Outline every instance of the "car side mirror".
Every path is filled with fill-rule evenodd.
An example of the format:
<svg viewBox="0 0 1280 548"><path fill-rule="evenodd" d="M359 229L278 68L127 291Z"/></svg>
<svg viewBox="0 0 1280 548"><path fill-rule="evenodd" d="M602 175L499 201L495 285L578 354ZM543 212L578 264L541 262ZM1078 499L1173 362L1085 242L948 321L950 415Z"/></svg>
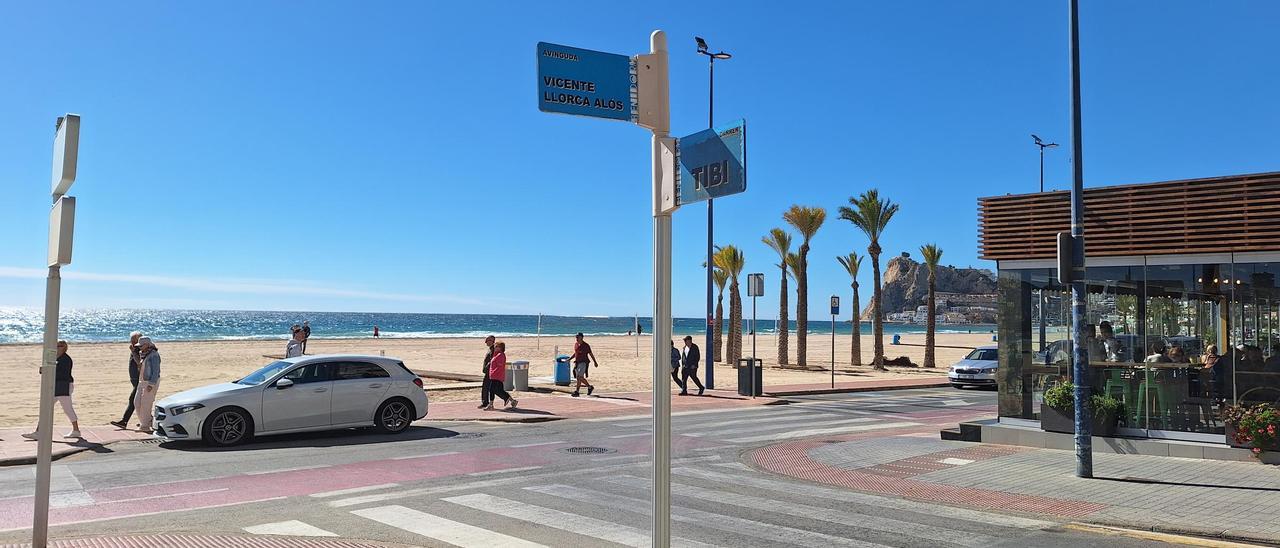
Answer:
<svg viewBox="0 0 1280 548"><path fill-rule="evenodd" d="M291 387L295 384L292 380L286 378L278 380L275 384L276 388L280 390L286 389Z"/></svg>

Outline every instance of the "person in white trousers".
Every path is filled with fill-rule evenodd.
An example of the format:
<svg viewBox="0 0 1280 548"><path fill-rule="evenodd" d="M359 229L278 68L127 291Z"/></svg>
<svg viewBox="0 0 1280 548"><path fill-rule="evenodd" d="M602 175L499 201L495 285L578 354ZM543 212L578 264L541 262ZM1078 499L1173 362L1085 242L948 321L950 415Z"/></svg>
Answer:
<svg viewBox="0 0 1280 548"><path fill-rule="evenodd" d="M63 436L64 438L77 439L82 438L78 425L78 417L75 411L72 396L74 389L74 379L72 375L73 360L67 355L68 343L64 340L59 340L56 345L57 353L55 375L55 395L54 399L62 408L72 425L72 430ZM39 439L36 432L22 434L25 439Z"/></svg>
<svg viewBox="0 0 1280 548"><path fill-rule="evenodd" d="M135 399L134 406L139 418L139 432L153 432L154 411L153 407L160 379L160 368L161 360L158 351L150 338L144 336L139 339L138 343L141 359L139 375L139 383Z"/></svg>

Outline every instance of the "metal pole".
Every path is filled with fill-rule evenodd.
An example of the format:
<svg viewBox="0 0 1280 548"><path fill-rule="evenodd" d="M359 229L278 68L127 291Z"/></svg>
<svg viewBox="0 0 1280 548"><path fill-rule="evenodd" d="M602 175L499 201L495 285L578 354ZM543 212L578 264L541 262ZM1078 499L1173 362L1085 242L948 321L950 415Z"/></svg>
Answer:
<svg viewBox="0 0 1280 548"><path fill-rule="evenodd" d="M832 314L832 329L831 340L832 342L831 346L832 350L831 355L831 388L834 389L835 363L836 333L836 315Z"/></svg>
<svg viewBox="0 0 1280 548"><path fill-rule="evenodd" d="M714 216L713 200L709 198L707 202L707 261L706 284L706 311L708 327L705 344L706 365L705 380L707 389L714 389L714 374L715 352L713 335L711 327L714 323L713 292L713 273L714 265L713 261L714 235L713 222ZM709 95L708 128L714 127L714 56L709 56ZM714 325L715 330L721 330L721 325Z"/></svg>
<svg viewBox="0 0 1280 548"><path fill-rule="evenodd" d="M1082 125L1081 118L1079 44L1078 0L1069 0L1071 95L1073 181L1071 194L1072 272L1071 292L1072 299L1073 363L1075 426L1076 477L1093 478L1092 453L1092 410L1088 407L1090 398L1089 358L1086 338L1086 324L1085 245L1083 215Z"/></svg>
<svg viewBox="0 0 1280 548"><path fill-rule="evenodd" d="M1043 193L1044 192L1044 188L1043 184L1044 180L1043 160L1044 156L1043 157L1045 146L1037 143L1039 145L1040 159L1040 192Z"/></svg>
<svg viewBox="0 0 1280 548"><path fill-rule="evenodd" d="M50 490L53 408L58 332L60 297L60 266L49 266L46 288L45 319L42 359L40 370L40 405L37 432L38 439L35 504L32 538L33 546L43 548L48 544L48 522Z"/></svg>
<svg viewBox="0 0 1280 548"><path fill-rule="evenodd" d="M756 390L755 380L757 359L756 334L757 330L756 309L757 296L752 296L753 305L752 322L752 354L749 372L750 376L751 398L754 399Z"/></svg>
<svg viewBox="0 0 1280 548"><path fill-rule="evenodd" d="M663 155L664 141L669 138L670 126L668 55L665 32L656 29L651 35L651 54L655 55L658 97L657 102L658 120L652 136L652 175L654 231L653 265L654 269L652 345L653 399L652 411L653 433L652 443L653 461L652 524L651 543L654 548L668 548L670 544L671 499L670 488L671 427L669 377L669 346L672 334L671 296L672 214L662 210Z"/></svg>

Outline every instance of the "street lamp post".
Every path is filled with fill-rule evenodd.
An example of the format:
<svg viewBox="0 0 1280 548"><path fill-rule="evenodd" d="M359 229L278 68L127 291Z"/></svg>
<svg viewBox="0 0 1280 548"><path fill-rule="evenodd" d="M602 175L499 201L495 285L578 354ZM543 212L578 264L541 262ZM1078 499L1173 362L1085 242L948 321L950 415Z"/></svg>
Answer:
<svg viewBox="0 0 1280 548"><path fill-rule="evenodd" d="M712 329L718 329L722 327L714 324L713 307L713 271L714 267L713 256L713 200L708 198L707 206L706 312L707 325L705 345L706 379L706 388L714 390L714 364L715 356L713 333ZM708 128L714 128L714 60L726 60L732 57L729 53L723 52L712 53L704 39L700 37L695 37L697 45L697 53L709 57L709 95Z"/></svg>
<svg viewBox="0 0 1280 548"><path fill-rule="evenodd" d="M1045 290L1041 288L1039 302L1040 330L1039 328L1040 349L1043 353L1046 349L1046 320L1045 307L1047 303L1047 299L1045 295ZM1044 150L1048 148L1058 147L1058 143L1044 143L1040 137L1031 133L1035 144L1039 147L1040 165L1040 192L1044 193Z"/></svg>
<svg viewBox="0 0 1280 548"><path fill-rule="evenodd" d="M1083 217L1082 119L1081 112L1078 0L1069 0L1069 29L1070 57L1073 179L1071 193L1071 287L1072 309L1075 444L1076 460L1076 477L1093 478L1092 441L1092 413L1089 406L1090 390L1088 359L1088 352L1085 339L1086 329L1085 243Z"/></svg>

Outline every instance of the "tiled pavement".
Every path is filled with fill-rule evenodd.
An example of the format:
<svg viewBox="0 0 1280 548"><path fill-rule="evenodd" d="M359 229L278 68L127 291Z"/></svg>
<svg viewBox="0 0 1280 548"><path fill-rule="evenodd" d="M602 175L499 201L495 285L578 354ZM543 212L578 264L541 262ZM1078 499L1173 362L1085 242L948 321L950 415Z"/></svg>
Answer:
<svg viewBox="0 0 1280 548"><path fill-rule="evenodd" d="M49 543L49 548L166 548L179 546L189 548L390 548L395 545L366 541L313 538L295 538L275 536L242 536L220 535L168 534L160 535L140 535L54 540ZM31 544L4 544L0 548L29 548Z"/></svg>
<svg viewBox="0 0 1280 548"><path fill-rule="evenodd" d="M756 450L748 456L754 465L767 471L868 492L991 509L1022 512L1111 525L1257 541L1280 544L1280 467L1249 463L1134 455L1094 454L1094 480L1074 477L1074 452L893 436L827 439L784 443Z"/></svg>
<svg viewBox="0 0 1280 548"><path fill-rule="evenodd" d="M76 440L61 437L68 429L65 425L55 424L54 436L52 446L54 459L82 451L102 451L105 446L120 441L149 439L152 435L132 430L122 430L112 426L96 427L85 427L80 430L84 438ZM23 464L33 462L36 456L38 442L24 438L20 435L31 430L28 428L0 428L0 465Z"/></svg>

